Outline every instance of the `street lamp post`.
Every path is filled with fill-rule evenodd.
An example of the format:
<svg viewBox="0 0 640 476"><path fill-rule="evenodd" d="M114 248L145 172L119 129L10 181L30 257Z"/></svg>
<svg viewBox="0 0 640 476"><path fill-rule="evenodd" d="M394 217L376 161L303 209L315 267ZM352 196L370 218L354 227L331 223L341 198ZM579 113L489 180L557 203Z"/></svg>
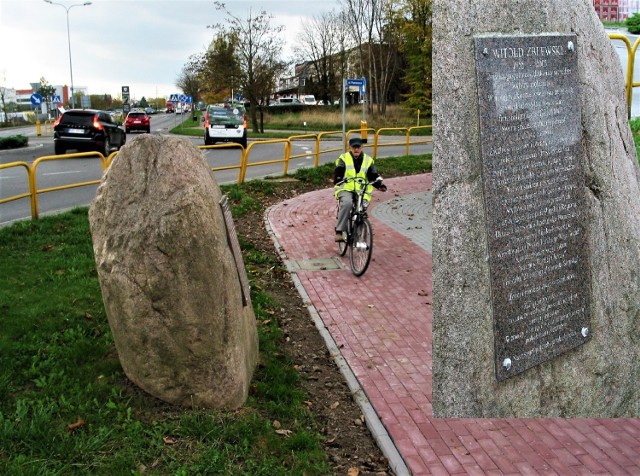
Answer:
<svg viewBox="0 0 640 476"><path fill-rule="evenodd" d="M64 8L66 12L67 31L68 41L69 63L70 70L71 88L71 100L72 108L75 108L74 90L73 75L72 63L71 48L70 38L69 17L69 10L76 6L87 6L92 4L92 2L87 2L80 4L75 4L68 6L68 7L60 3L53 2L52 0L43 0L47 3L60 6Z"/></svg>

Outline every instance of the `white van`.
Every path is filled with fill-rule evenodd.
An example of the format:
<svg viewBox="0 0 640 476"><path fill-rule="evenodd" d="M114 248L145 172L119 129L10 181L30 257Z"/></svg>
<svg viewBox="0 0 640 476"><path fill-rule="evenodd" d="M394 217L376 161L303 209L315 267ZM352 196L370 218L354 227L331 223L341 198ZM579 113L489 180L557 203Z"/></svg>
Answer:
<svg viewBox="0 0 640 476"><path fill-rule="evenodd" d="M317 105L317 102L314 95L303 95L301 99L304 104L309 105Z"/></svg>

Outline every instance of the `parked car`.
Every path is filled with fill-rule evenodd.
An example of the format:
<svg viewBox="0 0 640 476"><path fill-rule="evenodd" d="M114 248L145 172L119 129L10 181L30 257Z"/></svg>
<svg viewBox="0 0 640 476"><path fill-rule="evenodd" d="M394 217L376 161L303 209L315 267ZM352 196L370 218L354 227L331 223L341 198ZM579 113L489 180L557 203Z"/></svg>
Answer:
<svg viewBox="0 0 640 476"><path fill-rule="evenodd" d="M217 142L236 142L247 148L247 118L246 111L243 106L237 105L208 105L203 116L204 126L204 145L211 145Z"/></svg>
<svg viewBox="0 0 640 476"><path fill-rule="evenodd" d="M65 154L67 150L72 149L79 151L96 151L101 153L105 156L109 155L114 149L119 150L126 142L126 132L120 128L121 123L116 121L108 112L90 109L72 109L64 112L54 123L54 148L55 154Z"/></svg>
<svg viewBox="0 0 640 476"><path fill-rule="evenodd" d="M145 132L150 133L150 119L147 113L143 111L131 111L127 116L125 122L125 129L126 133L137 130L141 130Z"/></svg>

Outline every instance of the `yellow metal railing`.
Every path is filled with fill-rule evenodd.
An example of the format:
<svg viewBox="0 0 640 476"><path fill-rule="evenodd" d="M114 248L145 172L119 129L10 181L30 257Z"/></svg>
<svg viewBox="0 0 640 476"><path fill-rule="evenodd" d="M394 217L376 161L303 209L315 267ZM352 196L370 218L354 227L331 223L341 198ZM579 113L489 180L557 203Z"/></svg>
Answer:
<svg viewBox="0 0 640 476"><path fill-rule="evenodd" d="M226 148L239 148L241 155L239 164L216 167L211 167L211 171L217 171L237 169L238 173L237 183L242 184L246 179L246 172L249 167L261 166L278 163L283 163L283 175L287 175L290 160L314 156L314 167L320 167L320 155L330 153L342 154L347 148L348 139L350 134L362 134L365 129L360 128L347 131L343 140L338 141L339 147L334 147L322 149L322 139L328 136L342 135L342 131L330 131L313 134L294 135L286 139L275 139L255 141L250 143L246 149L242 145L233 143L198 147L204 150ZM90 185L100 184L101 179L40 189L37 188L37 169L43 162L65 160L90 157L100 157L102 173L107 169L118 152L112 153L107 157L98 152L88 152L40 157L30 165L26 162L13 162L5 164L0 164L0 170L19 167L25 168L29 191L13 196L0 199L0 205L24 198L30 198L32 219L37 219L39 215L38 195L45 193L75 188ZM364 147L373 147L372 155L375 157L379 148L396 145L405 145L405 155L409 155L410 145L432 143L432 136L425 136L424 140L417 140L412 135L412 131L431 129L431 126L415 126L406 128L385 128L373 130L373 144L367 143ZM250 162L250 155L253 150L268 144L282 144L284 148L282 158ZM312 139L314 143L314 148L313 152L291 155L292 141L301 139ZM380 133L387 133L393 131L402 131L405 138L401 141L388 142L380 143Z"/></svg>
<svg viewBox="0 0 640 476"><path fill-rule="evenodd" d="M640 82L633 82L633 76L635 59L635 55L639 45L640 45L640 38L638 38L632 46L629 39L624 35L616 33L609 33L609 38L613 40L620 40L624 42L627 50L627 54L628 58L627 63L627 70L625 80L625 89L628 113L628 118L631 119L632 93L633 87L640 86Z"/></svg>

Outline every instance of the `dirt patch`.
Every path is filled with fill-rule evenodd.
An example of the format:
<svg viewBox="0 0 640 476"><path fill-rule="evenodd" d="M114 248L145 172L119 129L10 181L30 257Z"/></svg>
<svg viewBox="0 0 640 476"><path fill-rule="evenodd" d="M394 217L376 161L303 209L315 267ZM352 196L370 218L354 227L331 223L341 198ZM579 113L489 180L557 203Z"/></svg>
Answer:
<svg viewBox="0 0 640 476"><path fill-rule="evenodd" d="M285 337L284 351L294 364L294 368L301 376L302 386L309 396L309 404L321 431L326 437L324 445L335 474L354 475L393 475L386 459L377 445L366 425L364 416L353 398L344 378L328 352L325 343L308 312L288 273L268 273L268 279L261 279L260 268L251 271L256 284L275 299L281 308L280 326ZM261 202L262 210L252 212L234 220L238 234L263 253L270 255L284 267L264 224L264 212L271 206L294 196L324 187L289 182L279 184L277 194L266 197L255 197Z"/></svg>

